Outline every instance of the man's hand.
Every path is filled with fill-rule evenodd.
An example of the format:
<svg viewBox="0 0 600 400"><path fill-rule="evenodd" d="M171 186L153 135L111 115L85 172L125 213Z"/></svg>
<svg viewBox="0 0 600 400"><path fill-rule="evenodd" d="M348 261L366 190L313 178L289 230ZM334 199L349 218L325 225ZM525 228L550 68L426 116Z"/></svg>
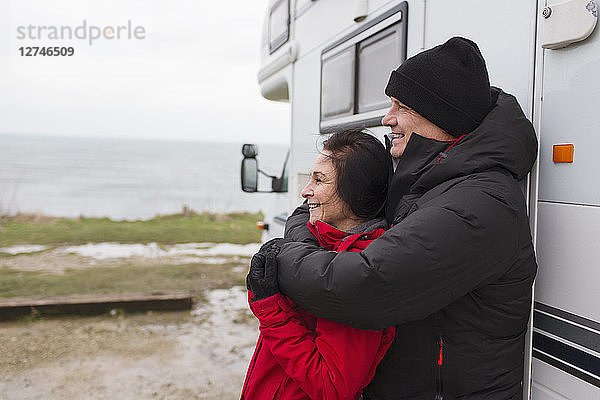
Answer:
<svg viewBox="0 0 600 400"><path fill-rule="evenodd" d="M274 238L264 243L259 250L260 251L256 254L261 253L266 256L267 251L272 247L277 253L279 252L282 245L284 244L292 241L291 239L281 238Z"/></svg>
<svg viewBox="0 0 600 400"><path fill-rule="evenodd" d="M277 277L277 255L279 251L279 246L271 244L266 252L259 252L253 256L250 265L250 270L246 278L247 287L253 294L252 302L266 298L279 293Z"/></svg>

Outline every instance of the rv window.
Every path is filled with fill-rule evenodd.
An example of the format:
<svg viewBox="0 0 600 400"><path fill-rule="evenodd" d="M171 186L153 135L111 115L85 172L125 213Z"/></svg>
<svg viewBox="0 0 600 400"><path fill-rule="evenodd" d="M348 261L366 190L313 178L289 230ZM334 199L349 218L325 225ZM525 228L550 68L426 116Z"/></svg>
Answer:
<svg viewBox="0 0 600 400"><path fill-rule="evenodd" d="M353 46L345 50L324 60L322 64L321 99L321 115L322 119L328 119L341 116L352 115L354 110L354 85L355 63L355 48Z"/></svg>
<svg viewBox="0 0 600 400"><path fill-rule="evenodd" d="M270 54L275 51L288 41L289 37L289 22L290 18L289 14L289 0L280 0L272 6L269 17L269 44Z"/></svg>
<svg viewBox="0 0 600 400"><path fill-rule="evenodd" d="M329 133L339 129L352 128L367 128L380 126L381 120L391 103L384 90L391 72L406 60L407 22L408 3L404 1L323 48L321 55L321 101L319 129L321 133Z"/></svg>
<svg viewBox="0 0 600 400"><path fill-rule="evenodd" d="M402 48L403 43L399 25L398 24L364 40L358 44L358 79L357 98L358 108L357 110L359 114L365 112L389 107L391 103L389 99L384 93L384 89L389 77L391 71L395 69L403 60L404 49Z"/></svg>

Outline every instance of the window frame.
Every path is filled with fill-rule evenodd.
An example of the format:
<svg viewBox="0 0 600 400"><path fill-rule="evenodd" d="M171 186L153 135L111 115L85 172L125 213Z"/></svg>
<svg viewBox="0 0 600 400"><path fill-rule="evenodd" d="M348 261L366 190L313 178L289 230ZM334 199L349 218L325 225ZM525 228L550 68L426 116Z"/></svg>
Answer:
<svg viewBox="0 0 600 400"><path fill-rule="evenodd" d="M378 109L368 110L358 113L359 87L359 71L360 67L359 56L359 46L376 38L394 27L401 35L398 65L405 61L407 56L407 37L408 5L405 1L350 33L328 45L322 50L321 55L319 89L319 132L325 134L341 129L352 128L364 128L381 126L381 121L387 109ZM351 47L354 48L354 64L353 114L324 118L323 113L323 66L325 61ZM373 30L365 37L361 37L368 30Z"/></svg>
<svg viewBox="0 0 600 400"><path fill-rule="evenodd" d="M356 59L355 89L356 87L355 100L355 114L360 114L381 109L381 107L374 106L372 105L361 111L360 99L361 97L360 84L361 58L360 56L361 50L383 39L392 36L402 35L401 30L400 22L398 21L381 30L356 44L356 51L355 55ZM405 48L399 49L400 57L392 68L395 68L406 59L406 46L400 46ZM383 106L389 108L391 105L391 101L388 105ZM387 71L388 75L392 71Z"/></svg>
<svg viewBox="0 0 600 400"><path fill-rule="evenodd" d="M355 105L356 98L355 94L357 90L355 86L357 82L356 78L357 74L357 69L356 50L355 45L345 46L346 47L336 48L336 52L330 52L326 56L321 58L320 101L320 121L325 121L334 120L338 118L351 116L356 114L356 103ZM337 116L328 117L323 114L323 69L325 62L330 60L344 53L348 52L349 49L353 49L352 53L353 55L353 61L352 72L353 76L351 77L354 81L349 83L353 85L352 92L353 100L349 114L344 114L340 116L336 115Z"/></svg>
<svg viewBox="0 0 600 400"><path fill-rule="evenodd" d="M279 0L272 4L269 10L269 16L267 26L267 38L269 49L269 54L271 55L289 41L290 35L290 21L291 17L290 10L290 0ZM271 23L274 11L278 7L285 2L287 8L286 29L284 33L274 38L271 37Z"/></svg>

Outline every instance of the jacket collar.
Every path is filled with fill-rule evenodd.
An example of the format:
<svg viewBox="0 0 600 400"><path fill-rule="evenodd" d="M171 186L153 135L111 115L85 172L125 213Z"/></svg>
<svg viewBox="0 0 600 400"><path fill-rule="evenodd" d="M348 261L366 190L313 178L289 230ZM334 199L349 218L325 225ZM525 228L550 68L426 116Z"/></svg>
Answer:
<svg viewBox="0 0 600 400"><path fill-rule="evenodd" d="M318 240L319 244L329 249L334 249L338 243L351 236L360 236L365 233L374 231L378 229L383 229L387 226L384 218L377 218L368 221L352 229L351 232L340 230L333 226L317 219L314 225L308 222L308 227Z"/></svg>
<svg viewBox="0 0 600 400"><path fill-rule="evenodd" d="M497 88L493 88L493 97L497 101L492 109L476 129L452 142L441 142L425 138L417 134L412 134L403 155L398 161L398 165L390 181L386 211L386 217L390 222L394 219L400 200L407 195L417 198L430 189L450 179L496 168L501 168L509 172L518 180L523 179L530 170L537 156L537 138L531 122L524 115L515 97L505 93Z"/></svg>
<svg viewBox="0 0 600 400"><path fill-rule="evenodd" d="M386 219L392 222L399 200L404 196L411 193L415 184L433 165L432 161L434 161L444 149L449 147L451 142L444 142L426 138L416 133L412 133L405 149L403 156L398 159L398 163L388 188L386 208Z"/></svg>

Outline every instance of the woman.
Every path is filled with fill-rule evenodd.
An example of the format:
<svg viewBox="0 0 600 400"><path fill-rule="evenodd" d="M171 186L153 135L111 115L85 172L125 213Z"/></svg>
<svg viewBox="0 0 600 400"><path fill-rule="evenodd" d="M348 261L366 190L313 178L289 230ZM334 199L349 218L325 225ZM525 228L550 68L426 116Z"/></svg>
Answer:
<svg viewBox="0 0 600 400"><path fill-rule="evenodd" d="M316 317L302 310L279 292L277 284L276 257L279 246L268 242L263 248L269 248L253 257L247 281L250 308L260 321L260 336L246 376L242 396L244 400L271 399L359 399L362 390L374 376L375 369L393 340L394 328L377 331L360 330ZM332 135L324 144L324 148L315 163L309 182L301 192L310 213L309 227L321 246L333 251L359 251L384 233L385 221L382 216L387 189L391 160L383 145L373 136L357 130L347 130Z"/></svg>

